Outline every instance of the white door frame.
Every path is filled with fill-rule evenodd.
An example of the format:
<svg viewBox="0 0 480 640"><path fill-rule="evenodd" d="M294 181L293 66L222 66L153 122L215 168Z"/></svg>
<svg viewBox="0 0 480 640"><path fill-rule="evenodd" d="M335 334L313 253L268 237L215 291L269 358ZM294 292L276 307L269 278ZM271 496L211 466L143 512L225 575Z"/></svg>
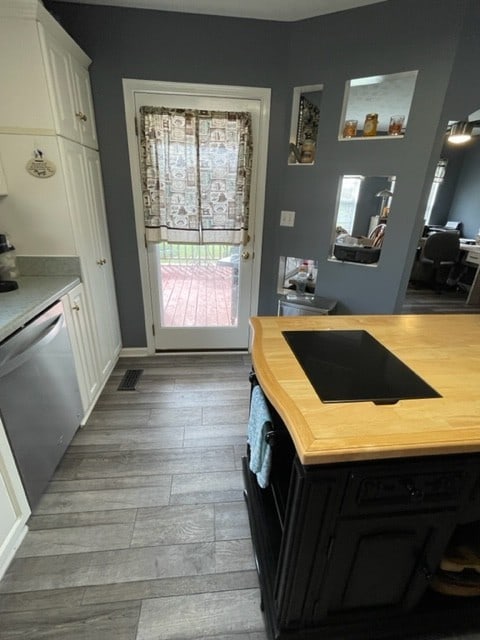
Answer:
<svg viewBox="0 0 480 640"><path fill-rule="evenodd" d="M250 316L256 315L258 305L265 194L271 90L267 88L168 82L147 80L123 79L123 85L129 154L139 261L144 307L147 342L147 355L155 355L155 342L153 332L153 311L144 226L144 221L137 137L135 130L135 92L167 93L178 95L190 95L212 97L254 99L260 102L259 141L257 175L257 186L254 206L256 211L252 241L253 257L252 290Z"/></svg>

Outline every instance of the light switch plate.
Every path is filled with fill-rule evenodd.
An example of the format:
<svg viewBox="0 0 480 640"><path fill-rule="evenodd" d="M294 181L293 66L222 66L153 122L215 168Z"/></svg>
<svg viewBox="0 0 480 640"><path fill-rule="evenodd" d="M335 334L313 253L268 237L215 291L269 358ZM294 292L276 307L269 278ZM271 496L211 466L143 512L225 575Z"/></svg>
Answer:
<svg viewBox="0 0 480 640"><path fill-rule="evenodd" d="M286 211L282 210L281 213L280 222L280 226L294 227L295 215L295 211Z"/></svg>

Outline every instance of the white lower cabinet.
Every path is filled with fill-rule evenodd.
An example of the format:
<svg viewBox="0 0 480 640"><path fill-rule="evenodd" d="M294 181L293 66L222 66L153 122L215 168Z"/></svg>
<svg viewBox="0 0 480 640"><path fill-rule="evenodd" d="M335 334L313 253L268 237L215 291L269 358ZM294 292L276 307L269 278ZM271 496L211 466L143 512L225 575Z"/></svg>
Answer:
<svg viewBox="0 0 480 640"><path fill-rule="evenodd" d="M0 420L0 579L1 579L27 531L26 523L30 514L30 509L16 465L3 426Z"/></svg>
<svg viewBox="0 0 480 640"><path fill-rule="evenodd" d="M85 295L83 284L79 284L62 299L64 307L68 331L73 350L84 415L84 417L88 414L99 392L101 375L95 352L95 338L93 330L91 316Z"/></svg>

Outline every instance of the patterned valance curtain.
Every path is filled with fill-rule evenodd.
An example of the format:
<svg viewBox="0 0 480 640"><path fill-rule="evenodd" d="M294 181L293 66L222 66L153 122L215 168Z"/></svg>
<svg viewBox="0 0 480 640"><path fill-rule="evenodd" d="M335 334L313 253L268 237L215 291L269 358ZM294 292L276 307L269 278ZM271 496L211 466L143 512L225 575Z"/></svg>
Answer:
<svg viewBox="0 0 480 640"><path fill-rule="evenodd" d="M141 175L146 237L148 242L161 242L197 244L245 244L248 227L252 151L251 118L249 113L206 111L145 106L140 108Z"/></svg>

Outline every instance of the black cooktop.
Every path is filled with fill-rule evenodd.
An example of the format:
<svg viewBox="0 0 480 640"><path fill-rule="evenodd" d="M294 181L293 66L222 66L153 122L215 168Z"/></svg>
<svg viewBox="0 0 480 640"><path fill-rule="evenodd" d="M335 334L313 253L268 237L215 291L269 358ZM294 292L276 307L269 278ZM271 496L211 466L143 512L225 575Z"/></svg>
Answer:
<svg viewBox="0 0 480 640"><path fill-rule="evenodd" d="M326 403L371 401L377 404L393 404L402 399L412 399L442 397L435 390L365 330L325 330L323 331L283 331L283 335L320 399Z"/></svg>

